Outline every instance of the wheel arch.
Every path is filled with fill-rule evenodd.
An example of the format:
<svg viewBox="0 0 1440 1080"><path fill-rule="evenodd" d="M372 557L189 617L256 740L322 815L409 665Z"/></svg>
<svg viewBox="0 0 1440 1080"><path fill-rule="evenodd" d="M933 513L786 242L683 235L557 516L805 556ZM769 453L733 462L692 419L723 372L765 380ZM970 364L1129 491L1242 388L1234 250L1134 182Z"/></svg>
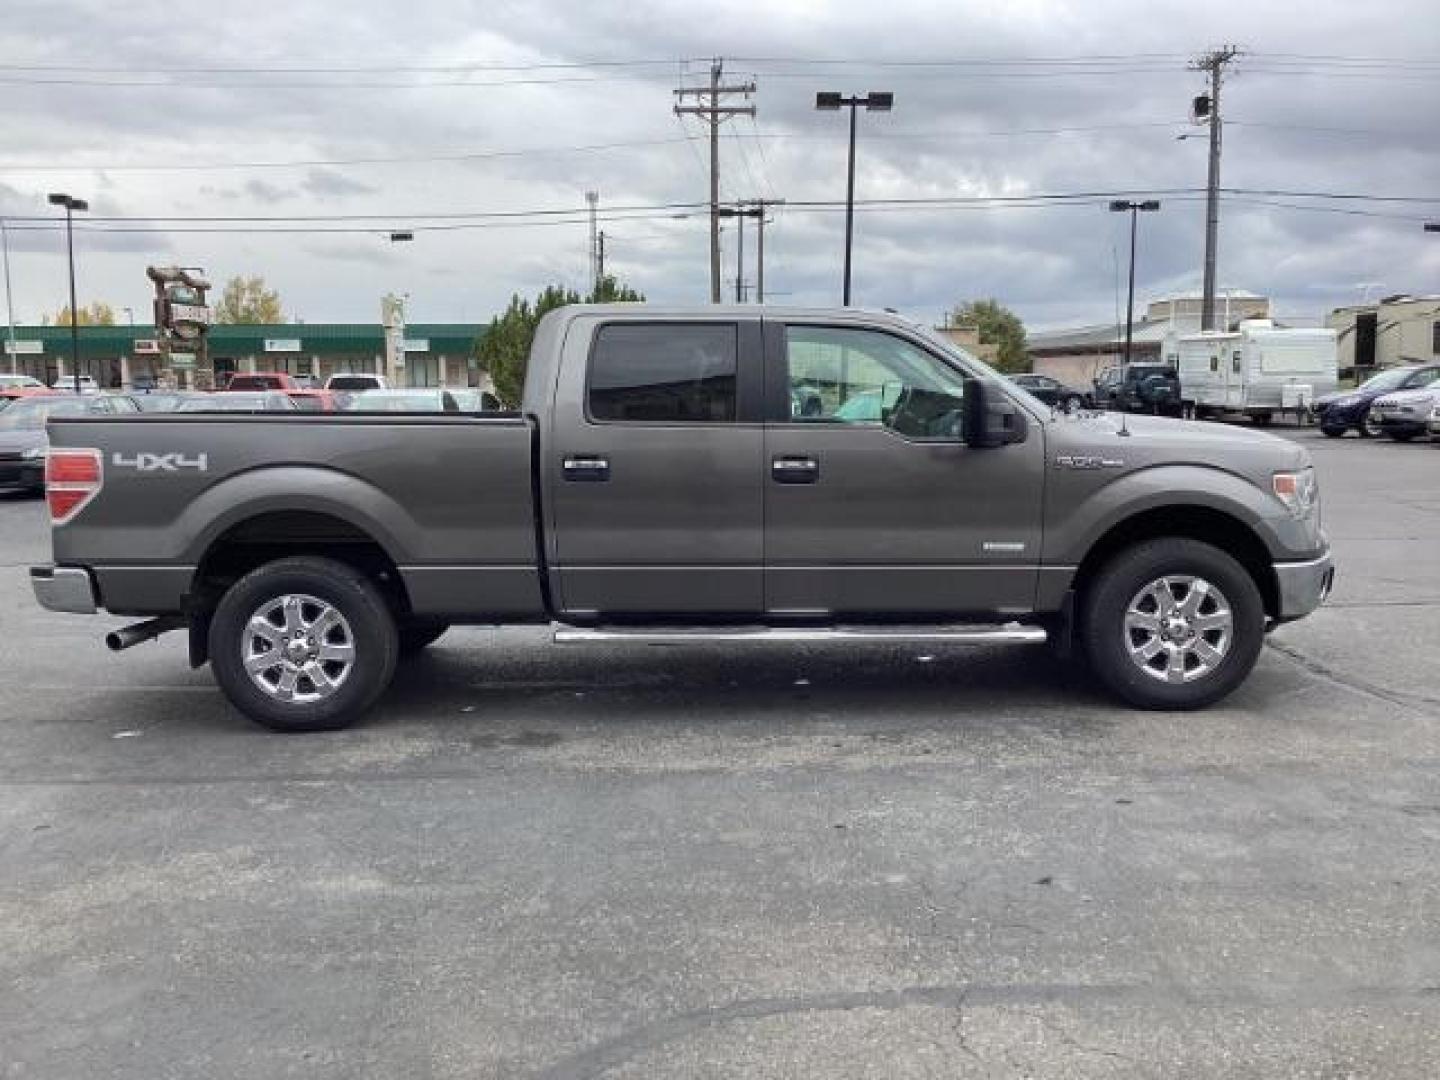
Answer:
<svg viewBox="0 0 1440 1080"><path fill-rule="evenodd" d="M1207 543L1235 558L1253 579L1261 595L1267 617L1276 618L1280 610L1279 587L1275 575L1270 551L1255 530L1241 518L1216 507L1197 504L1150 506L1111 525L1091 546L1077 568L1071 588L1080 597L1102 568L1120 552L1148 540L1170 537L1180 537Z"/></svg>

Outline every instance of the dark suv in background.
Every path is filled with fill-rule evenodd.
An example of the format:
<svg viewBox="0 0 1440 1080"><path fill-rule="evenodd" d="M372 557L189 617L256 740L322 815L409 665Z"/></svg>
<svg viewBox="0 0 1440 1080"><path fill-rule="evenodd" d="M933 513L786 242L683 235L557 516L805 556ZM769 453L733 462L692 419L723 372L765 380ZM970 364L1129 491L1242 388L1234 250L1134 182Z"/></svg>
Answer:
<svg viewBox="0 0 1440 1080"><path fill-rule="evenodd" d="M1094 403L1096 407L1120 411L1179 417L1182 413L1180 382L1177 370L1172 365L1146 361L1104 369L1094 383Z"/></svg>

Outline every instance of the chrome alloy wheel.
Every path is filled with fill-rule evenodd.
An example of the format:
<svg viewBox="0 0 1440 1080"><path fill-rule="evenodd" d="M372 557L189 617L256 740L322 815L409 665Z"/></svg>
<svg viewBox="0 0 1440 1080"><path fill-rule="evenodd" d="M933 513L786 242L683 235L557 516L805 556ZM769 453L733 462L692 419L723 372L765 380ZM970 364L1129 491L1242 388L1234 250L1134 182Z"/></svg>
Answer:
<svg viewBox="0 0 1440 1080"><path fill-rule="evenodd" d="M1223 662L1233 640L1234 618L1231 606L1221 591L1205 579L1189 575L1168 575L1143 586L1130 601L1124 617L1125 646L1132 662L1148 675L1165 683L1184 684L1209 675Z"/></svg>
<svg viewBox="0 0 1440 1080"><path fill-rule="evenodd" d="M332 696L352 673L356 655L353 631L344 616L328 602L307 594L286 594L268 600L251 615L242 638L242 662L253 683L268 696L288 703L307 704Z"/></svg>

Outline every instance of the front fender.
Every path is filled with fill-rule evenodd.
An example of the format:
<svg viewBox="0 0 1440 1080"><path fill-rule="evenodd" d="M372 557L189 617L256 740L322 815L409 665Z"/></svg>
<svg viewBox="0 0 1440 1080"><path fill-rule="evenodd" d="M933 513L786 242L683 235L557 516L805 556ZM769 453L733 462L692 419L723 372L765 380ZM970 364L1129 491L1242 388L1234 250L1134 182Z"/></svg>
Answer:
<svg viewBox="0 0 1440 1080"><path fill-rule="evenodd" d="M1175 507L1203 508L1224 513L1250 529L1276 560L1310 558L1325 545L1315 518L1296 520L1280 502L1244 478L1217 467L1189 464L1151 466L1123 474L1096 488L1097 472L1055 470L1047 487L1046 528L1043 561L1052 565L1078 565L1101 537L1119 523L1141 513Z"/></svg>

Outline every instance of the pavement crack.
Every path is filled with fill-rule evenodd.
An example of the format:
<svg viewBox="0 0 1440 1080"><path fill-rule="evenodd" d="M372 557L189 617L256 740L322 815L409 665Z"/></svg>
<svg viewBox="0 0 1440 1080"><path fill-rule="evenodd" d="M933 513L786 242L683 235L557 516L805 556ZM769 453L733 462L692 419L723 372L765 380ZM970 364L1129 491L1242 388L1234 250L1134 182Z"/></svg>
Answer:
<svg viewBox="0 0 1440 1080"><path fill-rule="evenodd" d="M1440 699L1407 692L1389 690L1361 678L1340 672L1326 664L1307 655L1295 647L1267 638L1265 643L1267 647L1285 656L1309 673L1349 690L1384 701L1389 704L1424 711L1429 707L1440 706Z"/></svg>

